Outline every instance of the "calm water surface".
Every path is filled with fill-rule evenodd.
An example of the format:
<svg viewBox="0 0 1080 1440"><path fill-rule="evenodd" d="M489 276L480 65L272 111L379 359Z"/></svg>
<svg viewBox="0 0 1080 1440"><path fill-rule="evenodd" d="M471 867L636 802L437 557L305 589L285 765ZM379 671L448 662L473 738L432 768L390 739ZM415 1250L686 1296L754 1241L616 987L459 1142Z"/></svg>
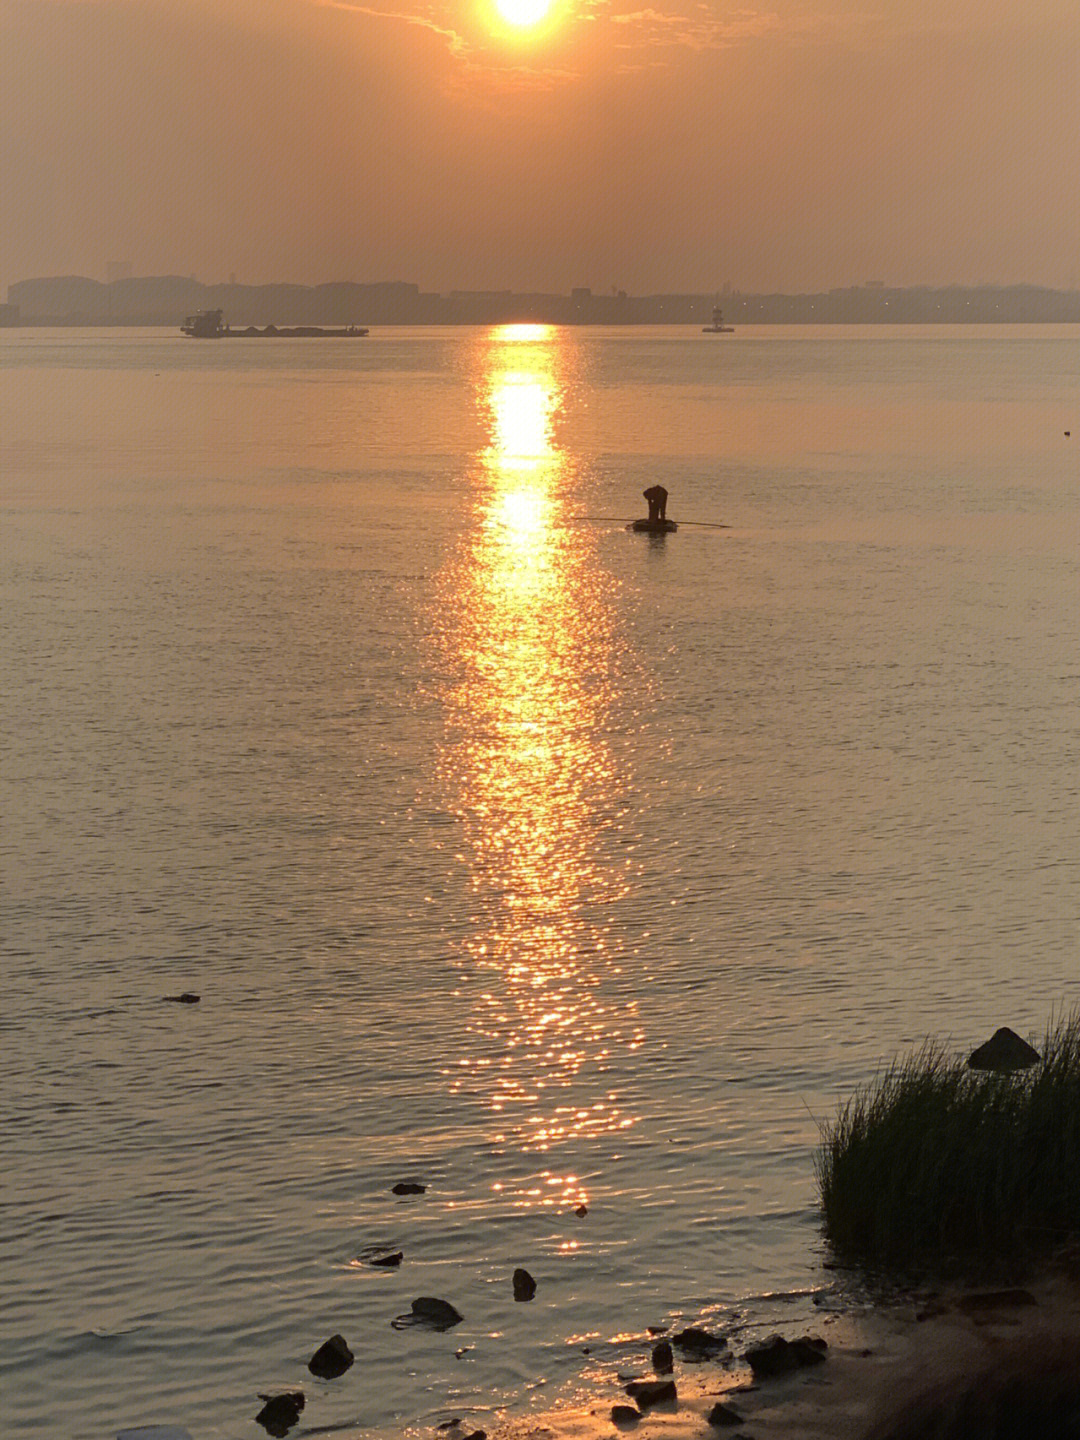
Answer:
<svg viewBox="0 0 1080 1440"><path fill-rule="evenodd" d="M197 1440L259 1440L257 1391L303 1385L309 1402L295 1437L326 1426L393 1432L601 1394L644 1354L647 1325L800 1322L837 1275L823 1268L812 1168L818 1120L894 1051L935 1035L966 1048L1003 1022L1029 1032L1078 999L1080 478L1076 330L746 329L720 340L690 331L509 329L383 332L357 342L193 342L161 332L13 331L0 339L4 951L1 1377L11 1435L96 1440L136 1423L185 1423ZM713 522L658 540L625 532L658 479L676 519ZM466 1318L446 1335L389 1325L420 1294L449 1298ZM312 1381L305 1360L332 1331L346 1334L358 1363L341 1381ZM534 1302L514 1304L509 1274L523 1264L538 1278ZM362 1263L373 1244L405 1251L397 1272ZM393 1197L400 1179L427 1183L424 1196ZM198 1007L163 1003L182 989L201 994Z"/></svg>

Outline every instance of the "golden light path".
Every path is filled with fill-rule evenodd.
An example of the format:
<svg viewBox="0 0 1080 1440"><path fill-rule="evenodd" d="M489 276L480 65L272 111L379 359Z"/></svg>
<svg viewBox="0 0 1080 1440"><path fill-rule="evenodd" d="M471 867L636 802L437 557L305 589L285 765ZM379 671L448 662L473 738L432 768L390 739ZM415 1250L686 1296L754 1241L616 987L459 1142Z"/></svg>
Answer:
<svg viewBox="0 0 1080 1440"><path fill-rule="evenodd" d="M444 697L449 725L442 778L464 827L471 880L481 921L466 947L468 967L486 972L489 979L471 1029L485 1060L463 1059L450 1088L481 1093L507 1126L497 1139L556 1159L561 1142L621 1130L633 1123L603 1080L611 1046L636 1047L641 1041L634 1006L604 1001L601 983L612 965L605 952L606 907L625 890L625 879L595 861L598 816L612 790L612 760L601 737L611 637L609 616L594 555L562 518L576 467L554 440L558 416L575 379L575 342L559 331L540 326L511 326L488 332L477 358L476 396L489 438L471 473L476 528L444 578L445 643L453 649L460 679ZM513 1201L522 1205L579 1203L588 1197L578 1176L555 1169L541 1169Z"/></svg>

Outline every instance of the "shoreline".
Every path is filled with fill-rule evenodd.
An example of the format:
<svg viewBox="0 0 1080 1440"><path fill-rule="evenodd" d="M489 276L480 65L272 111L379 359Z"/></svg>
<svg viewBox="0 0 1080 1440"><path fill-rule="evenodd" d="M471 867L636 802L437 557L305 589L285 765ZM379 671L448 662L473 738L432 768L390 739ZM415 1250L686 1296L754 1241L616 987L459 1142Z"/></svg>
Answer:
<svg viewBox="0 0 1080 1440"><path fill-rule="evenodd" d="M932 1386L954 1386L1013 1347L1080 1334L1080 1286L1061 1276L1026 1285L1022 1290L957 1289L914 1293L891 1302L822 1314L820 1324L777 1325L775 1332L789 1341L813 1334L828 1342L825 1363L771 1378L756 1378L741 1356L696 1363L675 1362L676 1404L648 1409L638 1422L616 1424L611 1417L612 1406L633 1403L619 1384L583 1403L556 1408L544 1414L499 1420L489 1433L489 1440L612 1440L629 1433L650 1440L701 1440L701 1436L728 1435L734 1440L858 1440L910 1398ZM733 1404L741 1419L715 1428L705 1417L720 1402ZM458 1427L439 1427L433 1433L449 1440L465 1440L478 1427L467 1419ZM638 1367L642 1378L653 1376L650 1369Z"/></svg>

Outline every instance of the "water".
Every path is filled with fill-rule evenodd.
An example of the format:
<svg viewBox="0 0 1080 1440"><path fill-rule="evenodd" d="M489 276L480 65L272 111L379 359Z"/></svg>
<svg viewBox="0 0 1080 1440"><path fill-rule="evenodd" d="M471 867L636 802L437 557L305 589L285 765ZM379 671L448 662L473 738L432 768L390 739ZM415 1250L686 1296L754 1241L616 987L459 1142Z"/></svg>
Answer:
<svg viewBox="0 0 1080 1440"><path fill-rule="evenodd" d="M91 1440L143 1422L184 1423L198 1440L256 1440L257 1392L303 1385L309 1402L295 1437L327 1425L392 1433L603 1394L644 1352L647 1325L799 1320L825 1285L812 1167L818 1120L887 1056L932 1034L967 1048L1002 1023L1035 1032L1078 994L1078 554L1076 330L746 329L720 340L688 331L513 329L383 332L359 342L191 342L160 332L6 332L0 342L3 555L4 1161L0 1370L11 1434ZM624 531L659 478L674 517L727 523L654 540ZM389 1325L423 1294L449 1298L466 1318L445 1335ZM305 1360L338 1329L358 1356L342 1380L313 1382ZM375 1243L404 1249L400 1271L375 1271L359 1259ZM522 1264L538 1278L535 1301L514 1304L509 1274ZM400 1179L426 1182L423 1197L393 1197ZM202 994L197 1007L163 1002L182 989Z"/></svg>

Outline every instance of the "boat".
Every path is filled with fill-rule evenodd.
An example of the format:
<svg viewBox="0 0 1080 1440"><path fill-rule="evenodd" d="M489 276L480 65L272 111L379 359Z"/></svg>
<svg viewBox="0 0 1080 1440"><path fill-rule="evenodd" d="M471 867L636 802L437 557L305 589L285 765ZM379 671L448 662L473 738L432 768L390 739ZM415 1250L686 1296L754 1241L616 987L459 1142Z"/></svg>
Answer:
<svg viewBox="0 0 1080 1440"><path fill-rule="evenodd" d="M712 323L702 328L703 333L718 334L734 333L734 327L724 325L721 306L715 305L712 311Z"/></svg>
<svg viewBox="0 0 1080 1440"><path fill-rule="evenodd" d="M186 318L181 328L182 333L192 338L218 338L225 334L222 310L202 310Z"/></svg>
<svg viewBox="0 0 1080 1440"><path fill-rule="evenodd" d="M279 327L270 324L261 330L254 326L234 330L224 322L222 309L199 311L188 317L180 328L184 335L193 338L358 338L369 335L368 328L353 325L330 329L313 326Z"/></svg>
<svg viewBox="0 0 1080 1440"><path fill-rule="evenodd" d="M675 521L667 519L659 519L639 518L626 527L632 532L659 535L676 532L679 527Z"/></svg>

